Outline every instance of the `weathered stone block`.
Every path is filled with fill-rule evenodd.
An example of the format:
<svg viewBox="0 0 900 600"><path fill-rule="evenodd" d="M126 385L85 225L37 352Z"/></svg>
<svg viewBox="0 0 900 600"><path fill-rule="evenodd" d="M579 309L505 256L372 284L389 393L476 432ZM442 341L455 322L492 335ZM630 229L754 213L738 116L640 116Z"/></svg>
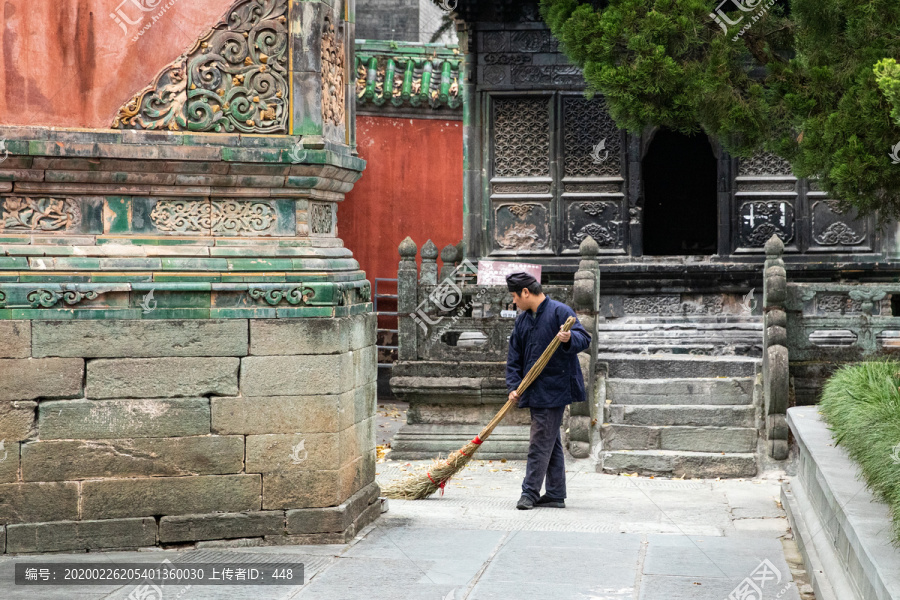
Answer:
<svg viewBox="0 0 900 600"><path fill-rule="evenodd" d="M153 438L210 434L209 400L202 398L168 399L100 400L96 401L84 400L41 402L38 412L38 431L41 439L111 439L133 437Z"/></svg>
<svg viewBox="0 0 900 600"><path fill-rule="evenodd" d="M0 321L0 358L27 358L31 356L31 331L32 321L27 321L18 320L14 321Z"/></svg>
<svg viewBox="0 0 900 600"><path fill-rule="evenodd" d="M20 442L9 442L0 437L0 483L11 483L16 482L17 478L19 465Z"/></svg>
<svg viewBox="0 0 900 600"><path fill-rule="evenodd" d="M124 320L108 321L100 320L34 321L32 337L34 356L91 357L107 357L114 358L137 357L202 356L246 356L248 349L248 329L246 320L229 319L225 320Z"/></svg>
<svg viewBox="0 0 900 600"><path fill-rule="evenodd" d="M358 388L352 392L354 396L353 423L357 423L365 419L375 415L377 403L377 383L373 382L365 386Z"/></svg>
<svg viewBox="0 0 900 600"><path fill-rule="evenodd" d="M350 328L350 350L355 350L376 344L377 320L377 316L374 312L363 315L353 316Z"/></svg>
<svg viewBox="0 0 900 600"><path fill-rule="evenodd" d="M239 397L211 398L212 431L221 434L259 434L304 432L317 433L336 433L352 424L355 412L356 391L339 395L313 396Z"/></svg>
<svg viewBox="0 0 900 600"><path fill-rule="evenodd" d="M33 429L35 422L35 410L38 403L31 401L0 401L0 439L10 441L21 441L27 439L33 435Z"/></svg>
<svg viewBox="0 0 900 600"><path fill-rule="evenodd" d="M116 477L178 476L239 473L243 470L244 441L242 436L199 436L191 437L117 439L98 441L73 440L32 442L24 445L22 450L23 480L28 481L60 481ZM0 462L0 474L3 466Z"/></svg>
<svg viewBox="0 0 900 600"><path fill-rule="evenodd" d="M238 394L238 367L241 359L231 358L178 357L180 358L100 359L88 361L85 395L90 398L141 398L216 395L228 396Z"/></svg>
<svg viewBox="0 0 900 600"><path fill-rule="evenodd" d="M241 359L241 395L248 397L261 396L338 394L351 390L354 386L352 354L346 354L290 356L251 356Z"/></svg>
<svg viewBox="0 0 900 600"><path fill-rule="evenodd" d="M360 490L337 507L287 510L287 534L302 534L342 532L352 525L353 523L370 504L377 502L380 490L377 484L373 482Z"/></svg>
<svg viewBox="0 0 900 600"><path fill-rule="evenodd" d="M375 417L373 416L341 431L339 435L339 445L341 453L341 464L342 466L358 458L376 447L376 437L375 430L376 426Z"/></svg>
<svg viewBox="0 0 900 600"><path fill-rule="evenodd" d="M349 318L340 319L324 318L305 318L303 319L268 319L250 320L250 354L257 356L323 354L346 353L349 349L350 332L352 324Z"/></svg>
<svg viewBox="0 0 900 600"><path fill-rule="evenodd" d="M10 525L7 529L8 533L7 552L49 552L79 550L89 550L101 548L136 548L156 545L157 524L153 517L89 521L71 521Z"/></svg>
<svg viewBox="0 0 900 600"><path fill-rule="evenodd" d="M377 380L377 346L368 346L352 352L354 375L354 387L360 387Z"/></svg>
<svg viewBox="0 0 900 600"><path fill-rule="evenodd" d="M0 526L0 552L6 552L6 526Z"/></svg>
<svg viewBox="0 0 900 600"><path fill-rule="evenodd" d="M73 520L78 518L78 489L76 483L15 483L0 485L0 524L6 524L26 522L44 522L62 520Z"/></svg>
<svg viewBox="0 0 900 600"><path fill-rule="evenodd" d="M339 473L339 486L341 498L347 498L375 480L377 456L376 449L366 452L361 456L352 462L342 467Z"/></svg>
<svg viewBox="0 0 900 600"><path fill-rule="evenodd" d="M211 513L216 511L233 512L260 510L261 477L256 474L237 474L182 477L157 477L146 479L128 479L101 481L87 481L82 483L82 516L86 519L111 518L143 516Z"/></svg>
<svg viewBox="0 0 900 600"><path fill-rule="evenodd" d="M336 470L319 471L300 470L291 472L269 473L263 475L263 510L337 506L347 495L342 496L340 487L340 472Z"/></svg>
<svg viewBox="0 0 900 600"><path fill-rule="evenodd" d="M256 512L173 516L165 516L160 519L159 534L160 542L167 543L174 542L256 537L281 534L285 527L285 517L282 511L257 511Z"/></svg>
<svg viewBox="0 0 900 600"><path fill-rule="evenodd" d="M82 383L84 371L84 360L75 358L46 358L38 359L27 358L23 359L0 359L0 400L31 400L39 398L65 398L80 397L82 393Z"/></svg>
<svg viewBox="0 0 900 600"><path fill-rule="evenodd" d="M324 470L334 470L341 467L342 449L339 445L340 433L298 433L294 434L253 435L246 436L246 472L268 474L290 474L297 471Z"/></svg>

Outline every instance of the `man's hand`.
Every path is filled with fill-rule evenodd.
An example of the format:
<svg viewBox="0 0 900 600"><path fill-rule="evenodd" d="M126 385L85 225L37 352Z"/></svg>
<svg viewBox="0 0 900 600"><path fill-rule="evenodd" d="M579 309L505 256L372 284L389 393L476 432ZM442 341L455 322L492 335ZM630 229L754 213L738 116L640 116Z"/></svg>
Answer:
<svg viewBox="0 0 900 600"><path fill-rule="evenodd" d="M571 337L571 332L569 331L560 331L557 335L556 337L559 338L562 343L566 343L570 341Z"/></svg>
<svg viewBox="0 0 900 600"><path fill-rule="evenodd" d="M520 397L517 391L515 390L514 390L509 393L508 399L511 401L514 400L518 401L519 397Z"/></svg>

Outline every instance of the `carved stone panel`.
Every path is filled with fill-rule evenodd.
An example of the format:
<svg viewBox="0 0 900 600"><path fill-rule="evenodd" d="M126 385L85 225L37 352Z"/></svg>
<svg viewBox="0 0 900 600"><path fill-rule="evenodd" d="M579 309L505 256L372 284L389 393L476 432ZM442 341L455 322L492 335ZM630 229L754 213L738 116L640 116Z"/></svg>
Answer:
<svg viewBox="0 0 900 600"><path fill-rule="evenodd" d="M495 98L493 102L493 127L494 131L493 146L493 175L499 177L532 177L549 176L550 139L549 102L542 98Z"/></svg>
<svg viewBox="0 0 900 600"><path fill-rule="evenodd" d="M532 202L521 203L499 203L494 206L494 245L496 249L505 250L527 251L542 250L549 248L550 235L549 212L547 204Z"/></svg>
<svg viewBox="0 0 900 600"><path fill-rule="evenodd" d="M74 229L81 221L81 212L78 202L72 198L24 197L2 197L0 201L0 230L11 231L64 231Z"/></svg>
<svg viewBox="0 0 900 600"><path fill-rule="evenodd" d="M727 313L724 296L720 294L706 295L675 295L642 296L626 296L623 303L624 313L628 315L719 315Z"/></svg>
<svg viewBox="0 0 900 600"><path fill-rule="evenodd" d="M232 4L224 18L196 42L193 48L183 54L161 72L150 85L136 95L120 109L112 127L124 129L157 129L223 132L268 133L286 133L289 112L287 0L240 0Z"/></svg>
<svg viewBox="0 0 900 600"><path fill-rule="evenodd" d="M200 235L231 236L235 235L264 236L274 232L278 224L278 214L271 202L243 201L224 199L222 200L161 200L157 202L150 213L150 220L158 232L179 235Z"/></svg>
<svg viewBox="0 0 900 600"><path fill-rule="evenodd" d="M345 86L344 76L345 52L342 38L338 35L330 18L326 18L321 43L322 67L322 82L323 86L322 99L323 123L337 125L343 125L345 118Z"/></svg>
<svg viewBox="0 0 900 600"><path fill-rule="evenodd" d="M868 240L868 229L867 222L857 218L857 212L854 208L846 212L841 211L833 200L818 199L811 202L811 231L813 243L833 251L835 246L857 246L862 245Z"/></svg>
<svg viewBox="0 0 900 600"><path fill-rule="evenodd" d="M817 293L815 297L815 314L825 315L830 314L851 315L862 314L862 303L860 300L851 298L848 294L830 293ZM874 301L874 310L875 314L880 314L881 310L881 301Z"/></svg>
<svg viewBox="0 0 900 600"><path fill-rule="evenodd" d="M310 202L309 209L309 226L312 234L335 234L335 216L334 205L330 203Z"/></svg>
<svg viewBox="0 0 900 600"><path fill-rule="evenodd" d="M793 241L795 236L795 228L794 207L789 200L780 201L749 201L742 204L739 211L739 224L740 246L748 248L762 248L771 236L775 234L787 245Z"/></svg>
<svg viewBox="0 0 900 600"><path fill-rule="evenodd" d="M621 203L617 201L605 201L587 200L569 202L566 213L566 221L568 225L568 248L577 248L584 239L591 236L601 248L613 248L622 246L623 221L621 215Z"/></svg>
<svg viewBox="0 0 900 600"><path fill-rule="evenodd" d="M563 101L564 108L565 130L564 144L565 166L564 173L565 177L617 176L621 175L621 133L609 115L604 101L599 97L591 100L581 97L566 97Z"/></svg>

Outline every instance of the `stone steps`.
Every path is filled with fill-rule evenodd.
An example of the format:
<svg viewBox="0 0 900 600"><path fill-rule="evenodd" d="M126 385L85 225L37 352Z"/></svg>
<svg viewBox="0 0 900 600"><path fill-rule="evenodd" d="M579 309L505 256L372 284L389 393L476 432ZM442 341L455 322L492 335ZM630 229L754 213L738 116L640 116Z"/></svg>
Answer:
<svg viewBox="0 0 900 600"><path fill-rule="evenodd" d="M605 363L608 367L608 377L618 379L703 378L738 377L754 377L760 366L760 359L741 357L714 357L687 355L638 355L616 354L598 354L598 363Z"/></svg>
<svg viewBox="0 0 900 600"><path fill-rule="evenodd" d="M757 451L758 432L755 428L727 427L654 426L640 426L609 424L600 428L605 450L662 450L704 452L749 453Z"/></svg>
<svg viewBox="0 0 900 600"><path fill-rule="evenodd" d="M757 473L757 451L759 436L757 428L757 409L754 403L756 377L761 361L756 358L727 356L721 357L686 355L640 355L601 354L599 361L607 366L605 421L600 430L603 451L601 471L606 472L698 478L717 477L750 477Z"/></svg>
<svg viewBox="0 0 900 600"><path fill-rule="evenodd" d="M652 475L693 478L740 477L754 477L757 472L757 458L755 453L691 452L664 450L636 450L632 451L608 451L603 453L603 473L631 473L635 472L645 475Z"/></svg>
<svg viewBox="0 0 900 600"><path fill-rule="evenodd" d="M627 405L687 405L691 404L714 405L737 405L748 404L753 392L754 377L740 377L728 378L720 377L715 378L645 379L610 379L607 383L607 399L614 404Z"/></svg>
<svg viewBox="0 0 900 600"><path fill-rule="evenodd" d="M755 427L755 407L751 405L730 406L676 405L609 405L609 422L624 425L722 427Z"/></svg>

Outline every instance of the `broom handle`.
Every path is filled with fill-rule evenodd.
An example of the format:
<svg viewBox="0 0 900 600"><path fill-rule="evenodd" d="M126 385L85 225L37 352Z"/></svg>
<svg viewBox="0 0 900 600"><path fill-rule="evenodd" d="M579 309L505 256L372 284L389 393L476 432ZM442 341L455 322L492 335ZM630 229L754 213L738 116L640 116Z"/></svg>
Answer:
<svg viewBox="0 0 900 600"><path fill-rule="evenodd" d="M558 337L554 336L552 341L529 371L526 376L520 383L516 391L519 396L526 390L540 374L561 343ZM486 439L494 429L502 420L507 413L517 402L514 398L507 401L501 409L481 432L478 437L482 440ZM559 330L568 332L577 320L573 317L569 317Z"/></svg>

